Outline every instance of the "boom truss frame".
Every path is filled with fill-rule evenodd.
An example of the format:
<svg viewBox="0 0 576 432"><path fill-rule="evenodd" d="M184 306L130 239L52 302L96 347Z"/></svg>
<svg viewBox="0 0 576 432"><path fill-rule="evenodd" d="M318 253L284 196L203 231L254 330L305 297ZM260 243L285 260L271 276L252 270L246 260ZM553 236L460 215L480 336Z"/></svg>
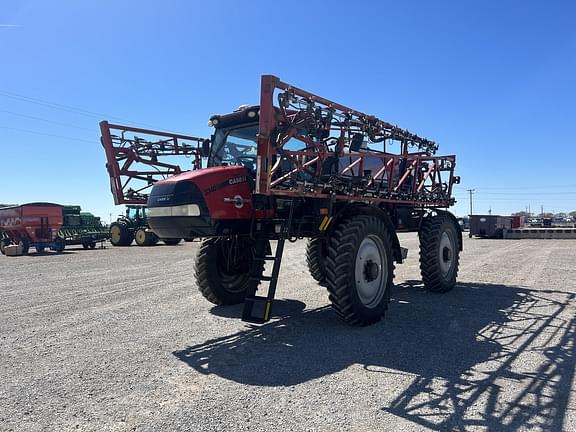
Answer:
<svg viewBox="0 0 576 432"><path fill-rule="evenodd" d="M454 204L451 188L461 179L454 175L456 156L435 156L438 147L434 142L374 117L349 108L283 82L275 76L263 75L261 82L256 182L256 194L294 197L331 198L336 200L359 201L370 203L398 203L428 207L448 207ZM285 148L286 143L295 139L302 142L303 149L296 151ZM385 147L393 142L400 144L399 154L388 153ZM377 150L373 148L376 143L382 143L382 150ZM291 167L287 172L280 167L287 164Z"/></svg>
<svg viewBox="0 0 576 432"><path fill-rule="evenodd" d="M105 150L112 194L116 205L123 204L146 205L150 189L155 182L189 170L202 168L202 146L207 140L203 138L109 123L110 122L100 121L101 142ZM173 160L174 156L188 158L190 162L189 169Z"/></svg>

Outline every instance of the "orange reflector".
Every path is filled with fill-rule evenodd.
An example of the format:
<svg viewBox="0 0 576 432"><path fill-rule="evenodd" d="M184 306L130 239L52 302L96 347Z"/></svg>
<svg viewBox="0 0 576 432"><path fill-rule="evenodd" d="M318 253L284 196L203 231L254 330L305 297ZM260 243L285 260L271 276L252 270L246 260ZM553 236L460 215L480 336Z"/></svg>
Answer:
<svg viewBox="0 0 576 432"><path fill-rule="evenodd" d="M328 213L328 208L320 208L320 215L327 215Z"/></svg>

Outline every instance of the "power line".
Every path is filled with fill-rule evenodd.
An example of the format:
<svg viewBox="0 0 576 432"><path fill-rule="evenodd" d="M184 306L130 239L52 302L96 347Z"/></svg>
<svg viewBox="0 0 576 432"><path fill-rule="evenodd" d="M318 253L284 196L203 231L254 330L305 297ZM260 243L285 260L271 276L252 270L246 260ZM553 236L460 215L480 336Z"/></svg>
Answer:
<svg viewBox="0 0 576 432"><path fill-rule="evenodd" d="M522 186L500 187L480 187L476 190L482 191L486 190L490 191L494 190L499 191L530 190L539 189L548 189L565 187L568 188L576 188L576 184L557 184L555 185L549 185L527 186Z"/></svg>
<svg viewBox="0 0 576 432"><path fill-rule="evenodd" d="M512 197L521 196L523 199L527 197L538 197L543 196L556 195L563 196L576 194L576 191L555 192L529 193L516 193L512 192L508 193L486 193L476 190L475 189L476 194L483 196L491 196L495 195L501 197ZM468 194L460 193L454 195L458 196L468 196Z"/></svg>
<svg viewBox="0 0 576 432"><path fill-rule="evenodd" d="M4 90L0 90L0 95L6 97L21 101L35 104L48 107L59 110L78 114L101 120L105 118L119 120L117 121L127 122L135 125L139 125L149 127L154 127L145 123L136 122L118 117L92 111L67 105L54 102L50 102L45 100L26 96Z"/></svg>
<svg viewBox="0 0 576 432"><path fill-rule="evenodd" d="M524 197L516 199L512 198L475 198L476 203L477 202L483 202L502 201L506 201L510 202L515 201L520 202L524 202L528 199ZM553 201L557 202L563 200L561 199L563 198L560 197L556 198L537 198L529 199L532 201ZM576 197L572 197L568 202L576 202ZM461 199L466 199L463 197L461 197Z"/></svg>
<svg viewBox="0 0 576 432"><path fill-rule="evenodd" d="M92 144L94 144L95 141L85 139L59 135L58 135L25 129L4 126L0 126L0 129L4 129L34 134L69 140L86 142Z"/></svg>
<svg viewBox="0 0 576 432"><path fill-rule="evenodd" d="M37 120L57 125L67 127L93 132L95 132L95 129L92 129L75 125L51 120L39 117L23 114L7 110L0 110L0 112L7 113L12 115L30 119Z"/></svg>
<svg viewBox="0 0 576 432"><path fill-rule="evenodd" d="M539 195L562 195L567 194L576 193L576 191L561 191L539 192L482 192L482 190L477 191L483 195Z"/></svg>

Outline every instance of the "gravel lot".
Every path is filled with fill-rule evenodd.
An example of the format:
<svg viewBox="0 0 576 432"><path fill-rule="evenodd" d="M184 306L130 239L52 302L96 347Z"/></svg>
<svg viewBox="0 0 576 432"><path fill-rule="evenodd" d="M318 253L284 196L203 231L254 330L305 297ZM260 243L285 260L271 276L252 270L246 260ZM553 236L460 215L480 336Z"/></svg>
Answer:
<svg viewBox="0 0 576 432"><path fill-rule="evenodd" d="M368 328L351 328L340 322L330 310L325 290L314 284L305 267L303 242L287 245L273 321L260 327L241 322L241 307L213 307L201 298L192 276L196 243L148 248L113 248L90 251L70 249L63 255L48 254L14 258L0 257L0 430L35 431L60 430L120 431L129 430L251 431L294 430L332 431L503 430L576 430L576 401L572 383L575 365L576 240L495 240L465 239L458 288L444 295L426 293L419 283L416 235L402 234L402 244L410 249L408 261L397 268L395 292L385 321Z"/></svg>

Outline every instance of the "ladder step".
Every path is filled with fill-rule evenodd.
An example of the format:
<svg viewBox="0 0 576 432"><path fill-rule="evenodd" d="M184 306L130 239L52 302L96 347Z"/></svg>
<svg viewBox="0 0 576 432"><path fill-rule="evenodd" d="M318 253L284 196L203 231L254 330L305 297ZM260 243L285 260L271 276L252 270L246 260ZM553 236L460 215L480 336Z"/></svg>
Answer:
<svg viewBox="0 0 576 432"><path fill-rule="evenodd" d="M265 282L272 282L274 278L272 277L274 276L267 276L261 275L263 276L252 276L248 278L252 281Z"/></svg>
<svg viewBox="0 0 576 432"><path fill-rule="evenodd" d="M254 260L261 261L275 261L277 258L274 256L266 256L264 257L254 257Z"/></svg>
<svg viewBox="0 0 576 432"><path fill-rule="evenodd" d="M266 297L258 296L250 296L245 298L242 320L245 321L255 323L263 323L269 321L270 318L271 302L273 302Z"/></svg>
<svg viewBox="0 0 576 432"><path fill-rule="evenodd" d="M242 319L244 321L255 323L264 323L270 320L272 303L275 296L285 240L290 237L290 230L294 205L291 203L288 221L283 221L280 237L277 242L275 254L273 256L266 253L268 242L264 237L256 241L256 257L251 265L250 274L250 283L246 293ZM262 261L273 261L272 275L268 276L262 275ZM258 282L269 281L268 291L266 296L257 296Z"/></svg>

